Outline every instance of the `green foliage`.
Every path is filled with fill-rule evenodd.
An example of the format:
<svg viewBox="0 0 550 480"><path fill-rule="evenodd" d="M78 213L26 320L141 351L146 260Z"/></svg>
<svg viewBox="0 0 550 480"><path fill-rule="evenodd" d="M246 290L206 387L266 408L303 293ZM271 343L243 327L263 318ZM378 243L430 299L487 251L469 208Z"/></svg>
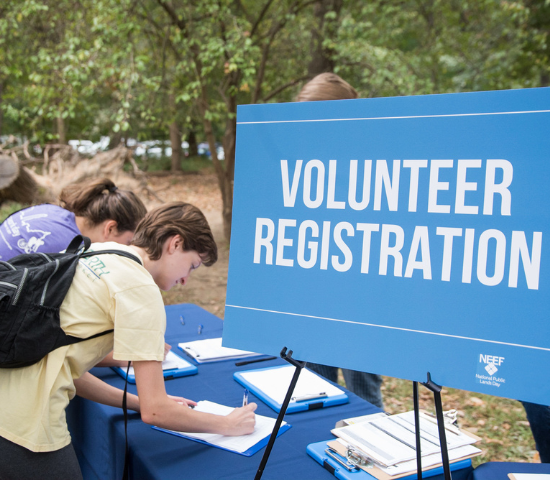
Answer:
<svg viewBox="0 0 550 480"><path fill-rule="evenodd" d="M341 22L338 41L336 45L338 71L360 90L363 96L381 96L423 94L530 87L538 85L538 80L532 72L526 72L521 78L515 73L523 57L528 32L525 28L530 13L522 2L507 2L499 0L482 0L474 2L435 0L430 2L419 0L396 3L376 1L358 7L357 2L350 2Z"/></svg>
<svg viewBox="0 0 550 480"><path fill-rule="evenodd" d="M213 166L212 161L208 157L202 156L186 157L181 163L182 171L188 173L213 173Z"/></svg>
<svg viewBox="0 0 550 480"><path fill-rule="evenodd" d="M68 137L97 139L101 136L167 139L169 123L176 122L185 129L201 130L203 118L212 123L216 137L221 137L225 122L234 120L236 104L263 101L290 101L302 86L311 54L311 36L315 26L314 4L305 0L260 2L249 0L205 0L200 2L147 0L99 0L84 3L73 0L3 0L0 10L0 104L3 114L2 133L15 133L40 142L56 140L58 133L55 121L62 118ZM367 97L531 87L548 84L550 77L550 4L544 0L481 0L474 2L435 0L407 0L400 2L346 0L339 14L332 10L325 15L324 47L331 52L336 71Z"/></svg>
<svg viewBox="0 0 550 480"><path fill-rule="evenodd" d="M17 202L7 201L0 204L0 224L9 216L15 212L30 205L24 205Z"/></svg>
<svg viewBox="0 0 550 480"><path fill-rule="evenodd" d="M211 160L205 156L194 156L192 157L184 157L180 163L181 171L185 173L213 173L213 165ZM136 159L136 162L141 169L148 172L157 172L170 170L171 164L171 158L163 155L160 158ZM125 169L131 170L131 165L125 165Z"/></svg>

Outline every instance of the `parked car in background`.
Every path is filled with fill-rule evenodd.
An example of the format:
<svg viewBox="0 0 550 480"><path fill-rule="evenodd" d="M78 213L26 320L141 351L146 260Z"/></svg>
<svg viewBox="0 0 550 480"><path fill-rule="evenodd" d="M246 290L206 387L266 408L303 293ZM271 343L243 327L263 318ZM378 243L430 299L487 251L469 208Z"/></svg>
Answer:
<svg viewBox="0 0 550 480"><path fill-rule="evenodd" d="M206 142L202 142L198 144L198 151L199 155L204 155L210 158L211 158L211 154L209 144ZM220 143L216 143L216 152L219 160L224 160L225 156L223 147Z"/></svg>
<svg viewBox="0 0 550 480"><path fill-rule="evenodd" d="M133 147L135 144L134 156L139 157L146 156L150 158L160 158L163 156L171 156L171 149L169 146L169 141L155 140L149 140L137 142L135 141L131 142L129 138L126 143L129 147Z"/></svg>
<svg viewBox="0 0 550 480"><path fill-rule="evenodd" d="M138 141L129 137L126 142L127 147L134 148L134 156L139 158L145 156L152 158L170 157L172 153L172 149L169 140L152 140ZM205 156L211 158L210 149L208 143L202 142L197 145L199 155ZM223 160L224 158L224 151L221 143L216 143L218 159ZM189 156L189 145L187 141L183 141L180 145L185 156Z"/></svg>
<svg viewBox="0 0 550 480"><path fill-rule="evenodd" d="M107 150L109 146L110 142L110 138L108 136L104 136L97 142L93 142L89 140L69 140L68 143L72 148L80 153L80 154L85 155L93 156L100 152Z"/></svg>

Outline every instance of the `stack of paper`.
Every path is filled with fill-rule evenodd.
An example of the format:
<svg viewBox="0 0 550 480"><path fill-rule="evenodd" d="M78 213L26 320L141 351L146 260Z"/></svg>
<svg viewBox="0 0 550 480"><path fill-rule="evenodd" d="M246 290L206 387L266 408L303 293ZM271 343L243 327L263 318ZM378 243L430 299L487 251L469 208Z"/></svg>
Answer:
<svg viewBox="0 0 550 480"><path fill-rule="evenodd" d="M416 445L414 411L396 415L375 415L346 420L342 422L345 426L333 429L332 433L337 436L338 440L327 444L345 457L349 446L351 446L374 465L375 469L369 469L368 473L376 477L376 472L384 474L379 478L403 476L416 471ZM421 412L420 417L420 442L423 468L437 466L442 463L438 427L432 418ZM472 445L480 439L454 427L450 427L445 430L450 463L451 462L481 454L481 450Z"/></svg>
<svg viewBox="0 0 550 480"><path fill-rule="evenodd" d="M199 363L213 362L217 361L244 358L261 355L260 354L252 352L225 347L222 346L222 337L181 343L177 345L189 356Z"/></svg>

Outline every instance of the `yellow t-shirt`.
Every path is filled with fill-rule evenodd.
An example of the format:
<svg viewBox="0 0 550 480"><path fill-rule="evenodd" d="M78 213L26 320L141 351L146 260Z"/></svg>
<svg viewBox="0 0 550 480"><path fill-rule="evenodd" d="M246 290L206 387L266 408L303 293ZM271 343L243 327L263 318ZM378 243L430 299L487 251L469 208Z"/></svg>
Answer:
<svg viewBox="0 0 550 480"><path fill-rule="evenodd" d="M78 378L92 367L114 348L114 358L120 360L163 360L166 319L162 296L148 271L133 260L117 255L104 254L80 260L71 286L60 310L61 326L68 335L86 337L114 328L114 332L100 337L57 349L35 364L28 367L13 369L0 369L0 436L35 452L55 451L70 443L70 435L66 424L65 409L75 394L73 379ZM128 251L139 258L137 252L126 246L110 242L91 245L91 250L115 249Z"/></svg>

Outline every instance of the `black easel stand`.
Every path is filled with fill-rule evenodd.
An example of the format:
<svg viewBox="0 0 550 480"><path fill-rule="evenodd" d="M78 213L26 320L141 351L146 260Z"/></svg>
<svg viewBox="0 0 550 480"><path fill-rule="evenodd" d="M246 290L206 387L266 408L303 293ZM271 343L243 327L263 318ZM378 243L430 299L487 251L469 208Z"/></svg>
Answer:
<svg viewBox="0 0 550 480"><path fill-rule="evenodd" d="M420 383L434 393L434 403L435 403L441 451L445 480L452 480L451 476L448 452L446 438L442 404L441 397L441 393L442 387L434 383L431 379L429 371L427 374L427 381ZM413 392L414 412L416 436L417 468L417 474L418 480L422 479L421 453L420 436L419 408L418 395L418 381L413 382Z"/></svg>
<svg viewBox="0 0 550 480"><path fill-rule="evenodd" d="M264 470L281 425L295 387L302 369L305 367L306 363L298 361L292 358L292 349L287 353L287 348L284 347L279 355L285 360L296 367L295 371L288 390L275 424L267 446L256 474L255 480L260 480Z"/></svg>

